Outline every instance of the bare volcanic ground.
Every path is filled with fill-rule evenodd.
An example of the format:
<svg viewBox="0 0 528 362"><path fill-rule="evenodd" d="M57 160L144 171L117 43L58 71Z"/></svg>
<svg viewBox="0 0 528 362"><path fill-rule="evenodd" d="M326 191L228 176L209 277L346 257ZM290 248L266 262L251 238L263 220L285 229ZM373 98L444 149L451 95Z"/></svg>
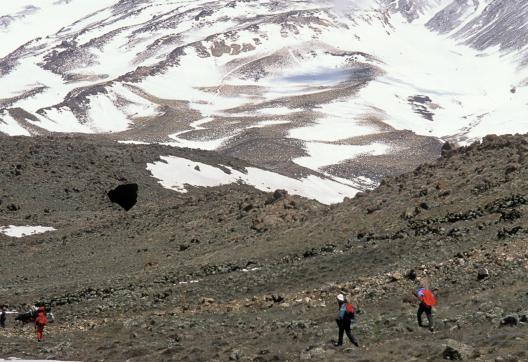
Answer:
<svg viewBox="0 0 528 362"><path fill-rule="evenodd" d="M51 305L57 320L47 327L44 342L37 344L31 327L16 324L10 315L6 329L1 330L0 357L44 358L91 361L258 361L287 360L430 361L459 358L487 361L527 361L528 323L528 136L487 136L483 142L455 150L445 147L438 162L421 166L411 173L385 178L379 188L330 207L278 191L267 194L244 185L192 189L184 195L162 188L146 169L146 163L158 160L160 155L175 155L214 165L220 164L242 169L247 163L209 152L150 145L122 145L97 137L0 138L0 225L40 225L53 227L58 230L19 239L1 235L1 302L19 311L38 301ZM360 342L360 348L334 348L331 343L337 333L334 320L336 314L335 293L345 291L359 310L353 330ZM411 295L417 283L408 277L411 270L429 282L439 301L435 312L436 332L418 328L415 321L416 304ZM128 211L110 200L108 192L129 183L133 192L114 192L112 199L124 198Z"/></svg>

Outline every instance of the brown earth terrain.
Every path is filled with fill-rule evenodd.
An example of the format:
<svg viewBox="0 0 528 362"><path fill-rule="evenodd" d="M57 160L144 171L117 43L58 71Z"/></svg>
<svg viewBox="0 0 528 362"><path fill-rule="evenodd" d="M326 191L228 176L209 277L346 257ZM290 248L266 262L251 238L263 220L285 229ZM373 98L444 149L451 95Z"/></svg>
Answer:
<svg viewBox="0 0 528 362"><path fill-rule="evenodd" d="M46 327L44 342L36 343L32 326L19 324L9 315L6 329L0 330L0 357L39 358L84 361L345 361L433 361L451 359L490 361L528 361L528 136L487 136L483 141L461 149L442 148L442 157L432 164L424 164L412 172L385 178L377 189L331 207L278 191L266 194L244 185L191 189L185 195L162 188L146 169L146 164L170 154L213 165L226 165L243 170L247 162L214 153L155 145L123 145L95 136L0 137L0 225L50 225L58 230L18 239L1 235L0 302L22 312L38 301L51 306L56 319ZM359 311L352 330L360 342L359 349L347 343L338 349L330 343L337 338L335 295L344 291ZM415 276L428 282L438 299L434 333L416 326ZM110 201L108 192L123 184L137 184L137 201L129 211ZM129 201L135 197L127 193L123 197Z"/></svg>

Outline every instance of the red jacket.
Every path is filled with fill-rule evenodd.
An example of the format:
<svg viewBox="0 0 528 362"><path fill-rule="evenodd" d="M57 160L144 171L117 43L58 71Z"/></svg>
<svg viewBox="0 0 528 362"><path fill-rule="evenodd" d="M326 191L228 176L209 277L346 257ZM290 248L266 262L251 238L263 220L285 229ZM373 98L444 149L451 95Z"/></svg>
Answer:
<svg viewBox="0 0 528 362"><path fill-rule="evenodd" d="M436 300L433 294L428 290L424 288L420 288L419 290L418 288L417 294L421 302L430 307L436 305Z"/></svg>
<svg viewBox="0 0 528 362"><path fill-rule="evenodd" d="M44 326L46 325L48 320L47 319L45 310L43 307L39 307L37 311L37 314L35 320L35 324L40 326Z"/></svg>

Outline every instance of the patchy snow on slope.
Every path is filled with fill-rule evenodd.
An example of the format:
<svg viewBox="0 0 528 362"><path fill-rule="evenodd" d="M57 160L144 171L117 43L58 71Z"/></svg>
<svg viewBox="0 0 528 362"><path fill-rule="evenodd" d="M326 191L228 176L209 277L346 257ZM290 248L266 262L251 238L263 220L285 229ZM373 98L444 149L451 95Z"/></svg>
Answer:
<svg viewBox="0 0 528 362"><path fill-rule="evenodd" d="M496 125L503 121L515 131L525 131L523 86L518 85L524 78L514 63L499 52L479 52L459 44L449 37L482 12L487 2L481 2L475 7L468 6L459 17L460 25L444 36L431 31L424 25L452 0L424 1L414 9L395 9L403 13L387 13L380 10L381 3L373 0L317 2L303 1L278 4L267 1L250 4L239 2L227 7L221 2L163 0L110 8L118 0L66 1L43 0L38 3L28 0L5 3L0 12L13 17L0 31L0 51L11 42L23 42L41 35L48 36L36 42L31 55L18 57L18 65L12 72L0 77L0 98L9 98L39 86L45 89L15 103L33 115L39 109L59 104L70 90L95 83L86 80L71 82L39 66L47 53L55 51L63 39L75 38L78 47L85 46L95 60L72 72L82 75L106 75L111 79L132 71L139 65L154 65L163 60L177 46L197 41L208 54L222 40L226 46L250 44L252 48L240 53L226 51L222 54L205 57L192 46L187 46L168 68L139 80L138 86L151 94L164 98L190 101L190 107L207 116L221 115L227 109L255 103L255 95L221 96L223 86L260 86L263 90L259 100L271 101L288 96L311 94L321 87L334 86L356 75L344 56L338 56L338 52L361 52L352 57L356 63L374 62L386 74L366 86L359 94L320 107L321 118L312 126L290 131L290 137L302 140L329 142L371 133L375 134L380 130L363 122L366 115L371 115L397 129L409 129L423 135L438 137L458 137L463 141L479 138L484 131L502 133L505 128ZM61 131L65 109L61 109L60 115L45 111L52 124L44 123L44 127L54 131L115 132L127 129L134 117L149 117L156 114L152 106L140 98L125 106L111 107L107 100L91 97L90 123L74 127L70 116ZM274 67L267 67L255 78L239 72L256 60L283 57ZM408 98L418 95L428 96L431 100L431 121L416 113ZM287 115L296 111L294 107L258 108L253 114ZM101 107L109 106L113 121L93 119L102 115ZM116 95L125 91L123 84L118 81L111 87ZM519 91L514 98L507 93L514 85ZM212 11L201 16L200 6ZM178 38L172 42L163 43L169 37ZM254 30L248 23L259 24Z"/></svg>
<svg viewBox="0 0 528 362"><path fill-rule="evenodd" d="M186 55L180 58L178 67L173 67L161 74L146 78L139 86L148 93L164 99L176 99L185 100L190 102L189 106L193 109L200 111L204 117L208 117L221 114L223 110L240 106L246 102L244 97L229 97L220 95L219 92L210 92L202 90L200 88L215 87L222 83L222 75L218 66L219 58L210 58L200 59L193 49ZM232 59L230 57L224 61Z"/></svg>
<svg viewBox="0 0 528 362"><path fill-rule="evenodd" d="M346 197L353 197L359 190L350 186L331 180L312 175L299 180L258 168L248 167L245 173L225 166L217 167L177 157L161 157L161 161L148 164L147 168L163 187L183 193L187 192L186 185L209 187L241 182L263 191L269 192L279 189L284 189L293 194L317 200L322 203L329 204L341 202Z"/></svg>
<svg viewBox="0 0 528 362"><path fill-rule="evenodd" d="M45 110L42 115L37 116L38 121L30 120L26 120L30 123L36 126L41 127L50 131L67 133L71 132L88 133L94 133L94 131L85 124L80 124L78 120L73 113L68 107L63 107L59 108L53 108Z"/></svg>
<svg viewBox="0 0 528 362"><path fill-rule="evenodd" d="M270 115L278 115L276 116L283 115L287 115L292 113L296 111L295 109L291 109L287 107L268 107L264 108L261 108L255 111L257 114Z"/></svg>
<svg viewBox="0 0 528 362"><path fill-rule="evenodd" d="M528 132L528 68L519 65L524 53L509 55L497 47L478 50L467 47L469 37L489 36L499 21L503 32L510 18L504 14L481 16L492 0L458 2L450 0L404 1L346 0L279 2L268 0L254 2L194 1L158 0L154 1L82 0L3 1L0 13L11 16L0 24L0 58L29 40L35 39L11 57L0 60L0 132L12 135L30 135L34 130L22 128L28 123L55 132L112 133L134 129L134 140L141 140L141 120L152 120L152 128L158 127L158 116L174 104L200 112L204 118L175 133L161 135L169 138L168 145L218 151L232 140L263 132L243 132L248 128L281 127L285 132L277 140L294 147L296 156L304 149L307 154L292 161L320 173L325 168L357 157L390 154L396 146L383 144L384 133L396 130L411 130L417 134L468 143L491 133ZM315 194L315 183L322 189L331 181L354 189L374 186L374 181L357 177L347 181L325 174L321 178L297 180L279 177L251 179L259 170L237 177L262 188L287 186L309 195ZM11 117L9 108L22 108L33 116L23 120ZM455 16L448 11L441 15L437 12L450 3L461 12ZM497 34L499 44L514 44ZM365 145L366 135L380 142ZM471 20L484 21L472 31ZM437 28L427 24L437 14ZM177 127L187 123L183 111ZM173 128L159 123L160 132ZM266 163L267 154L257 155ZM489 25L491 30L478 32Z"/></svg>
<svg viewBox="0 0 528 362"><path fill-rule="evenodd" d="M301 166L314 170L318 170L325 166L334 165L350 159L353 159L359 156L374 156L383 155L389 153L391 149L389 145L381 143L375 143L364 145L344 145L316 142L306 142L305 145L306 152L310 155L292 159L293 162Z"/></svg>
<svg viewBox="0 0 528 362"><path fill-rule="evenodd" d="M182 281L178 282L179 285L194 284L198 283L201 281L199 280L191 280L187 281Z"/></svg>
<svg viewBox="0 0 528 362"><path fill-rule="evenodd" d="M161 185L179 192L186 193L186 185L201 186L208 187L229 184L235 182L239 179L234 173L227 173L220 168L178 157L160 157L162 161L153 163L147 165L147 170L149 170L155 178L159 179Z"/></svg>
<svg viewBox="0 0 528 362"><path fill-rule="evenodd" d="M36 64L34 59L28 58L20 61L14 71L7 74L0 74L0 98L9 98L20 95L29 90L39 87L65 87L58 92L48 93L44 93L45 97L40 93L31 97L19 101L17 105L24 108L30 112L34 112L39 108L48 106L57 102L58 97L64 96L71 87L67 87L60 76L41 68Z"/></svg>
<svg viewBox="0 0 528 362"><path fill-rule="evenodd" d="M141 145L149 145L150 143L142 141L130 140L121 140L117 142L123 144Z"/></svg>
<svg viewBox="0 0 528 362"><path fill-rule="evenodd" d="M329 31L322 34L324 40L344 49L355 47L383 61L385 75L376 79L347 100L347 105L341 102L343 118L357 119L363 113L371 114L396 129L408 129L422 135L438 137L460 136L460 141L469 142L482 137L485 131L497 133L528 132L528 123L522 113L528 111L525 100L526 87L519 87L519 83L525 78L510 58L497 51L489 50L483 53L460 44L448 37L427 30L420 21L411 23L396 14L391 16L391 29L369 23L361 24L349 31ZM425 118L415 110L408 99L415 96L428 97L432 121ZM496 126L505 121L508 127ZM517 88L517 93L513 96L511 88Z"/></svg>
<svg viewBox="0 0 528 362"><path fill-rule="evenodd" d="M117 105L121 111L127 115L127 117L131 119L145 117L151 117L159 115L158 106L142 97L136 93L130 88L121 84L114 84L109 90L111 95L111 99L115 105Z"/></svg>
<svg viewBox="0 0 528 362"><path fill-rule="evenodd" d="M144 117L151 117L158 114L157 106L136 94L126 87L122 85L113 85L106 94L100 94L88 97L90 104L88 115L90 119L89 126L92 131L98 133L109 133L127 130L132 123L134 119Z"/></svg>
<svg viewBox="0 0 528 362"><path fill-rule="evenodd" d="M21 45L33 39L55 33L72 22L81 17L116 3L116 0L92 0L88 1L82 0L61 1L51 0L16 0L14 1L2 1L2 5L0 8L0 15L11 15L15 18L5 29L0 28L0 58L13 51Z"/></svg>
<svg viewBox="0 0 528 362"><path fill-rule="evenodd" d="M290 122L291 121L283 120L267 120L265 121L261 121L259 122L255 125L248 127L251 128L263 128L271 126L278 125L289 124Z"/></svg>
<svg viewBox="0 0 528 362"><path fill-rule="evenodd" d="M299 180L261 169L247 167L248 174L242 181L262 191L270 192L279 189L284 189L292 194L302 196L310 199L314 199L324 204L330 204L342 202L345 197L353 197L359 190L335 181L329 178L323 178L313 175L303 178Z"/></svg>
<svg viewBox="0 0 528 362"><path fill-rule="evenodd" d="M192 131L201 130L207 129L201 125L208 123L214 119L210 117L206 117L199 120L193 122L189 125L193 128L190 130L186 130L178 132L168 136L174 141L163 143L170 146L183 147L205 150L215 150L222 146L223 144L236 135L235 134L213 139L189 140L181 136Z"/></svg>
<svg viewBox="0 0 528 362"><path fill-rule="evenodd" d="M57 230L53 227L35 226L18 226L10 225L8 226L0 226L0 233L10 237L22 238L22 237L34 235Z"/></svg>
<svg viewBox="0 0 528 362"><path fill-rule="evenodd" d="M314 125L293 129L289 131L288 137L306 141L313 141L332 142L366 135L379 133L380 131L377 127L369 123L367 118L372 111L366 107L361 107L353 108L350 101L338 101L320 106L319 111L326 116L317 119Z"/></svg>
<svg viewBox="0 0 528 362"><path fill-rule="evenodd" d="M30 133L24 128L15 120L11 116L8 112L0 112L0 132L6 134L10 136L30 136Z"/></svg>
<svg viewBox="0 0 528 362"><path fill-rule="evenodd" d="M90 103L90 107L88 115L91 120L91 128L99 132L117 132L127 130L131 122L123 112L117 108L110 98L104 95L98 95L96 96L89 97Z"/></svg>

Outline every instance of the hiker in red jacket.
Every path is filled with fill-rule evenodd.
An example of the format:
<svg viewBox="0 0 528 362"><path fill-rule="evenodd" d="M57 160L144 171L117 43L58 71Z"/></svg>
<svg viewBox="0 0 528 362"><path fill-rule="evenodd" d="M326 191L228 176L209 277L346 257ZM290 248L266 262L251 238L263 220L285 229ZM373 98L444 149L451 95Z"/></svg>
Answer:
<svg viewBox="0 0 528 362"><path fill-rule="evenodd" d="M351 323L355 318L355 311L352 305L348 302L343 294L338 294L337 299L339 308L338 317L336 320L339 330L338 337L338 341L333 345L337 346L341 346L343 343L343 336L345 332L351 343L357 347L359 347L358 343L354 336L351 333Z"/></svg>
<svg viewBox="0 0 528 362"><path fill-rule="evenodd" d="M42 306L37 309L35 319L35 326L37 337L37 341L39 341L40 342L43 338L43 331L48 321L46 316L46 312L44 306L43 308Z"/></svg>
<svg viewBox="0 0 528 362"><path fill-rule="evenodd" d="M424 312L427 316L428 322L428 327L430 331L434 331L433 324L432 311L432 307L436 304L436 300L434 296L431 291L427 289L423 286L422 286L416 291L416 295L420 302L417 314L418 323L420 327L424 327L422 323L422 316Z"/></svg>

